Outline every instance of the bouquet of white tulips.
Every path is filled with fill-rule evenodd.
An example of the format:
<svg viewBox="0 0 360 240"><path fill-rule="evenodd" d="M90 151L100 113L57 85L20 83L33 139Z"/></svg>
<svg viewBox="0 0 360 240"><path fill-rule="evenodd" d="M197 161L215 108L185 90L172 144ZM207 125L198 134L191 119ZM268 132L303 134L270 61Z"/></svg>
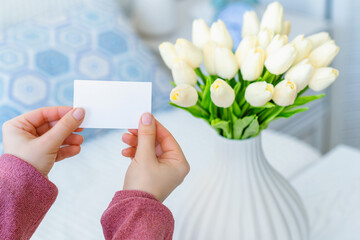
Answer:
<svg viewBox="0 0 360 240"><path fill-rule="evenodd" d="M301 34L289 42L290 22L284 20L283 8L279 2L269 4L260 22L255 11L246 12L243 17L242 40L234 54L233 49L233 41L224 23L220 19L209 28L203 19L193 21L192 42L184 39L178 39L175 45L168 42L162 43L159 47L160 53L165 63L172 71L174 88L170 95L171 105L184 109L196 117L204 119L221 135L230 139L246 139L256 136L274 120L280 118L288 118L309 108L300 106L325 96L324 94L313 96L301 96L309 88L315 91L321 91L333 83L340 73L335 69L328 66L339 52L339 48L326 32L319 33L306 37ZM208 75L203 74L200 67L203 62Z"/></svg>

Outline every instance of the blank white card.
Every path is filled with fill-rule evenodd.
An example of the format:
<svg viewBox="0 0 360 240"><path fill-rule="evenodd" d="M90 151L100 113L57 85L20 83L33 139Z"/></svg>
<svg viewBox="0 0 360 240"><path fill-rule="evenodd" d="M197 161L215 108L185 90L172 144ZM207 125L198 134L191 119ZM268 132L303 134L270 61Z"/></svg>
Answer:
<svg viewBox="0 0 360 240"><path fill-rule="evenodd" d="M78 80L74 80L74 108L80 107L85 109L85 117L83 122L80 127L83 128L103 128L126 129L137 129L141 115L146 112L151 112L152 82L130 82L108 81Z"/></svg>

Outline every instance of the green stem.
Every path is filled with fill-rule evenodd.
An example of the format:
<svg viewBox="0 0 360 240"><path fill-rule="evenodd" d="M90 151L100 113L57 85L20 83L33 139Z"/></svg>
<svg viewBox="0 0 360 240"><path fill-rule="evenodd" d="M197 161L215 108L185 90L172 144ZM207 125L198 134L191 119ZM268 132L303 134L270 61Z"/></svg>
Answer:
<svg viewBox="0 0 360 240"><path fill-rule="evenodd" d="M298 93L297 97L299 97L306 92L309 88L307 85L303 90Z"/></svg>
<svg viewBox="0 0 360 240"><path fill-rule="evenodd" d="M244 103L243 109L242 107L241 111L240 116L244 117L247 110L249 109L250 105L247 101Z"/></svg>
<svg viewBox="0 0 360 240"><path fill-rule="evenodd" d="M194 70L197 75L198 76L199 76L202 81L202 85L204 85L206 82L206 78L204 74L202 72L200 68L197 68Z"/></svg>

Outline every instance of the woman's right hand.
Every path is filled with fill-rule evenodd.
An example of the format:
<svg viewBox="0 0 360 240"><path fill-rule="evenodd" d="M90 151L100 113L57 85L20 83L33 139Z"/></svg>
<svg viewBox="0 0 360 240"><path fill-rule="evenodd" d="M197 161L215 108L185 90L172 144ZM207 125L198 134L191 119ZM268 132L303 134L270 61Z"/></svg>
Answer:
<svg viewBox="0 0 360 240"><path fill-rule="evenodd" d="M130 147L122 151L123 156L133 159L127 171L123 189L126 190L138 190L151 194L162 203L179 184L180 185L191 169L179 145L169 131L163 126L149 113L145 113L141 117L138 130L129 130L130 133L125 133L122 138L124 143L128 144Z"/></svg>

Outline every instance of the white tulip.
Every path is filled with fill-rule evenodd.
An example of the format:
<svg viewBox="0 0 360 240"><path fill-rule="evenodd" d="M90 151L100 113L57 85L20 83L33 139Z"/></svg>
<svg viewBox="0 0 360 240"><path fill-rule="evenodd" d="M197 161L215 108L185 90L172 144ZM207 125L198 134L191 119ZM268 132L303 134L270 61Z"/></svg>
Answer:
<svg viewBox="0 0 360 240"><path fill-rule="evenodd" d="M275 86L273 97L274 98L272 98L275 103L280 106L288 106L293 104L296 98L297 94L296 85L291 81L287 80L283 80Z"/></svg>
<svg viewBox="0 0 360 240"><path fill-rule="evenodd" d="M257 37L255 36L245 36L240 43L236 51L235 55L239 66L241 66L247 55L250 49L255 48L257 44Z"/></svg>
<svg viewBox="0 0 360 240"><path fill-rule="evenodd" d="M333 60L338 53L340 49L335 43L333 40L332 40L325 43L312 51L309 56L309 59L313 65L313 66L317 68L322 67L327 67Z"/></svg>
<svg viewBox="0 0 360 240"><path fill-rule="evenodd" d="M217 46L215 49L215 67L217 75L222 78L227 79L231 79L235 76L239 69L239 67L235 56L232 51L227 48Z"/></svg>
<svg viewBox="0 0 360 240"><path fill-rule="evenodd" d="M250 50L241 67L241 71L243 79L245 80L252 81L258 79L261 75L263 71L264 64L265 58L265 54L261 47L260 49L258 46L258 48L254 48Z"/></svg>
<svg viewBox="0 0 360 240"><path fill-rule="evenodd" d="M190 107L196 104L198 99L198 94L196 90L193 86L186 84L182 84L177 86L171 91L170 96L170 101L179 106L184 107Z"/></svg>
<svg viewBox="0 0 360 240"><path fill-rule="evenodd" d="M172 75L175 83L176 85L185 84L193 85L194 87L197 81L197 76L195 72L184 60L178 59L173 65L172 71Z"/></svg>
<svg viewBox="0 0 360 240"><path fill-rule="evenodd" d="M176 59L178 58L176 52L175 48L173 44L169 42L165 42L161 44L160 43L159 48L160 54L163 60L167 66L167 67L171 69Z"/></svg>
<svg viewBox="0 0 360 240"><path fill-rule="evenodd" d="M226 108L230 107L233 103L235 99L235 93L231 86L223 80L222 79L218 79L211 85L210 90L211 94L211 98L213 102L216 106Z"/></svg>
<svg viewBox="0 0 360 240"><path fill-rule="evenodd" d="M204 63L206 70L207 71L209 75L216 75L215 60L215 51L217 44L211 41L204 45L203 51L204 57Z"/></svg>
<svg viewBox="0 0 360 240"><path fill-rule="evenodd" d="M251 105L255 107L260 107L264 105L271 100L273 96L274 88L272 84L268 84L268 83L264 81L262 82L255 82L250 84L246 89L245 94L245 98L247 102Z"/></svg>
<svg viewBox="0 0 360 240"><path fill-rule="evenodd" d="M199 48L199 49L203 49L203 47L209 40L210 42L210 29L206 23L203 19L198 19L193 21L192 34L192 40L193 44Z"/></svg>
<svg viewBox="0 0 360 240"><path fill-rule="evenodd" d="M228 49L232 50L233 46L233 41L230 34L227 29L226 26L222 20L218 20L218 21L213 23L210 30L211 40L218 44L219 45L228 48Z"/></svg>
<svg viewBox="0 0 360 240"><path fill-rule="evenodd" d="M286 45L282 47L276 52L268 56L265 62L265 66L269 72L273 74L278 75L282 74L288 70L293 63L295 59L297 54L297 50L293 44L286 44Z"/></svg>
<svg viewBox="0 0 360 240"><path fill-rule="evenodd" d="M260 26L259 20L257 15L255 11L246 11L243 16L242 32L242 36L243 38L246 36L251 35L255 36L258 34Z"/></svg>
<svg viewBox="0 0 360 240"><path fill-rule="evenodd" d="M273 38L274 36L274 32L268 29L261 29L258 35L258 46L263 47L261 48L266 49Z"/></svg>
<svg viewBox="0 0 360 240"><path fill-rule="evenodd" d="M175 49L177 54L179 58L185 60L193 69L198 68L201 64L203 60L203 58L202 51L195 46L194 44L189 41L185 39L178 39L175 45Z"/></svg>
<svg viewBox="0 0 360 240"><path fill-rule="evenodd" d="M281 34L285 35L289 35L291 31L291 22L289 21L285 21L283 27L282 32Z"/></svg>
<svg viewBox="0 0 360 240"><path fill-rule="evenodd" d="M266 56L268 56L273 53L279 50L280 48L288 43L288 39L287 35L281 35L277 34L271 41L266 49Z"/></svg>
<svg viewBox="0 0 360 240"><path fill-rule="evenodd" d="M264 29L266 28L271 30L276 34L281 34L284 22L284 13L282 5L278 2L274 2L270 4L269 4L266 9L263 15L260 27L260 29Z"/></svg>
<svg viewBox="0 0 360 240"><path fill-rule="evenodd" d="M314 69L312 65L307 58L305 60L290 68L288 72L285 75L285 79L294 82L296 85L297 92L299 92L305 88L309 83L312 76L314 72Z"/></svg>
<svg viewBox="0 0 360 240"><path fill-rule="evenodd" d="M312 43L310 39L304 38L304 35L299 35L290 43L292 43L294 44L296 48L298 53L294 63L295 64L299 63L299 62L308 57L312 48Z"/></svg>
<svg viewBox="0 0 360 240"><path fill-rule="evenodd" d="M314 90L315 91L321 91L328 87L329 86L335 81L339 74L339 71L333 68L329 67L323 67L325 68L320 68L316 69L310 81L309 85L310 89Z"/></svg>
<svg viewBox="0 0 360 240"><path fill-rule="evenodd" d="M312 49L314 49L331 40L331 38L328 32L321 32L312 35L306 38L309 39L312 43Z"/></svg>

